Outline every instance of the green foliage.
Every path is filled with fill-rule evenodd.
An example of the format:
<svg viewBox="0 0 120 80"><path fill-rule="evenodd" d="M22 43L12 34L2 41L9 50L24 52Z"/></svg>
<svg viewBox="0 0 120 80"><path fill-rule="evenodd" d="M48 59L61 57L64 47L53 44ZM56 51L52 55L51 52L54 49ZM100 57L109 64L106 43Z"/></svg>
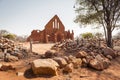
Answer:
<svg viewBox="0 0 120 80"><path fill-rule="evenodd" d="M86 25L89 24L97 24L101 27L102 26L104 31L106 42L108 47L112 47L112 31L116 28L120 28L120 23L119 25L120 17L120 0L77 0L76 3L76 10L75 10L77 14L75 21L75 22Z"/></svg>
<svg viewBox="0 0 120 80"><path fill-rule="evenodd" d="M76 17L75 22L79 23L80 21L80 23L85 25L88 24L95 23L99 23L99 21L98 21L100 17L102 14L103 10L99 8L100 10L97 12L94 7L90 2L90 0L77 0L77 2L75 3L77 3L76 7L77 7L75 11L78 15ZM99 4L99 0L96 0L98 1L94 0L92 1L96 1L96 2L97 4L98 5L99 5L98 2ZM98 6L98 7L99 7L100 6Z"/></svg>
<svg viewBox="0 0 120 80"><path fill-rule="evenodd" d="M0 37L2 37L4 35L10 33L6 30L0 30Z"/></svg>
<svg viewBox="0 0 120 80"><path fill-rule="evenodd" d="M16 38L16 35L12 34L6 34L2 36L5 38L7 38L13 40Z"/></svg>
<svg viewBox="0 0 120 80"><path fill-rule="evenodd" d="M89 32L81 34L82 36L82 38L87 39L93 38L94 37L92 33Z"/></svg>

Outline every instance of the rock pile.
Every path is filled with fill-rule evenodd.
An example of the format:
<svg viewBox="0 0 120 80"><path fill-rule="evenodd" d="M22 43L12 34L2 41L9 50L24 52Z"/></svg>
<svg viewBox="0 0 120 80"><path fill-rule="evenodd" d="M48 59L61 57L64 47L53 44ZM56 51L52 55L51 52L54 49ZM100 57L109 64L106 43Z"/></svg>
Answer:
<svg viewBox="0 0 120 80"><path fill-rule="evenodd" d="M105 44L102 44L102 46L100 46L97 44L95 43L97 43L96 40L86 40L84 41L82 40L78 42L76 41L68 41L70 40L59 43L55 44L51 49L53 49L57 51L64 51L66 53L71 55L71 53L75 53L73 54L72 54L75 58L83 60L80 62L82 62L82 66L89 66L97 70L102 70L108 68L110 64L110 60L111 60L117 56L119 54L116 54L114 50L108 47L103 46Z"/></svg>
<svg viewBox="0 0 120 80"><path fill-rule="evenodd" d="M19 45L16 45L14 41L4 38L1 38L0 41L0 59L8 62L15 61L19 61L17 60L22 59L26 57L28 53L28 50L25 48Z"/></svg>
<svg viewBox="0 0 120 80"><path fill-rule="evenodd" d="M54 76L59 74L59 70L62 70L63 73L68 73L73 72L73 70L81 67L82 61L83 60L74 57L74 56L71 55L69 56L56 57L52 58L40 59L34 60L31 64L32 69L34 74L37 75L50 75Z"/></svg>

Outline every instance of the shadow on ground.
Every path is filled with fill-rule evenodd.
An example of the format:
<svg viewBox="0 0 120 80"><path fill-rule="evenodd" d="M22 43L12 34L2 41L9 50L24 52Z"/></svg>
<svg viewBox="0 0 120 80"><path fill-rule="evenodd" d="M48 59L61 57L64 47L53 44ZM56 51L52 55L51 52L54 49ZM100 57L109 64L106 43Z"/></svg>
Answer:
<svg viewBox="0 0 120 80"><path fill-rule="evenodd" d="M29 79L40 77L43 78L50 78L54 76L48 75L35 75L32 70L31 68L29 69L27 69L24 74L25 77Z"/></svg>

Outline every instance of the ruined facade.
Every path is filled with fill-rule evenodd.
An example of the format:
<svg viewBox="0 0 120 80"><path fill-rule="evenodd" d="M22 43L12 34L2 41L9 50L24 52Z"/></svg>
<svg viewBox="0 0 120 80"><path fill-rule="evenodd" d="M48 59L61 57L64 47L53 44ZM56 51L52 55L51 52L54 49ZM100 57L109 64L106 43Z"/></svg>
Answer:
<svg viewBox="0 0 120 80"><path fill-rule="evenodd" d="M58 42L68 39L72 39L73 41L74 37L74 33L72 29L72 31L71 34L69 30L67 31L65 31L65 28L61 21L57 15L56 15L45 25L45 29L41 31L39 30L34 30L30 33L32 34L27 38L27 41L30 41L30 39L33 41L37 41L46 43L51 42Z"/></svg>

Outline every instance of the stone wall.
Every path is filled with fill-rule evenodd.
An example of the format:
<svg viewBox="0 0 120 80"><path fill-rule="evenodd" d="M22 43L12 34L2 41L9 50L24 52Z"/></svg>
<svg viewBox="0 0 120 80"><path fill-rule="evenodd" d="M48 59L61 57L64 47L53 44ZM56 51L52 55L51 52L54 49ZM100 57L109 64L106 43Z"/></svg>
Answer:
<svg viewBox="0 0 120 80"><path fill-rule="evenodd" d="M61 21L57 15L56 15L45 25L45 29L42 31L38 30L34 30L30 33L32 34L27 38L27 41L30 41L30 39L33 41L37 41L46 43L49 42L58 42L68 39L72 39L73 41L74 37L74 33L73 30L71 34L69 30L67 31L65 31L65 28Z"/></svg>

